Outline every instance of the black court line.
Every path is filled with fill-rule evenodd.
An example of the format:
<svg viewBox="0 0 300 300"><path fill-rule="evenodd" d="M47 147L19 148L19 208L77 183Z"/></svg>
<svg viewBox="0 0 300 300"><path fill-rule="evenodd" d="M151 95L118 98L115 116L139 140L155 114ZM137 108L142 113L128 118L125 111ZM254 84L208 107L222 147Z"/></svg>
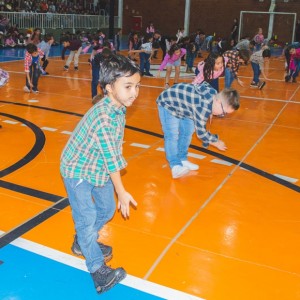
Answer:
<svg viewBox="0 0 300 300"><path fill-rule="evenodd" d="M295 191L300 193L300 187L292 183L282 179L262 170L252 166L245 163L241 163L240 161L224 155L205 148L193 145L190 145L190 148L194 149L201 152L211 155L236 165L240 164L240 166L258 175L277 183ZM5 101L0 99L0 103L5 103L12 104L40 109L48 110L51 111L61 113L82 117L85 116L82 114L69 112L64 110L52 109L51 108L14 102ZM146 134L161 138L163 138L162 134L157 133L139 128L128 125L124 126L128 129Z"/></svg>
<svg viewBox="0 0 300 300"><path fill-rule="evenodd" d="M64 199L50 208L11 231L0 238L0 249L33 228L51 217L69 205L68 199L60 196L54 195L29 188L23 187L19 185L10 183L0 180L0 187L6 188L15 191L50 201L57 202L61 199ZM258 175L282 185L299 193L300 191L300 187L284 180L264 171L234 159L208 149L193 145L190 145L190 148L205 153L236 165L240 164L240 166ZM127 125L126 128L132 130L160 138L163 138L163 135L157 133ZM40 109L45 109L61 113L65 113L82 117L82 114L78 114L36 106L16 103L18 105L34 107ZM8 116L12 116L5 114L1 114ZM8 103L12 104L12 102L8 102ZM5 102L7 101L0 101L1 102Z"/></svg>
<svg viewBox="0 0 300 300"><path fill-rule="evenodd" d="M17 162L3 170L0 171L0 178L9 174L19 169L30 162L31 161L40 153L43 148L44 147L46 138L42 130L34 124L22 118L12 115L4 113L0 113L0 115L16 120L24 124L32 130L35 135L36 140L35 143L30 151L21 159Z"/></svg>
<svg viewBox="0 0 300 300"><path fill-rule="evenodd" d="M8 182L1 180L0 181L0 187L3 188L16 192L26 195L45 200L52 202L57 202L61 199L64 197L60 196L41 191L27 187L23 186L13 183Z"/></svg>
<svg viewBox="0 0 300 300"><path fill-rule="evenodd" d="M30 230L41 224L43 222L56 214L69 205L69 202L67 198L61 198L62 200L51 207L44 211L40 214L36 216L9 232L0 238L0 248L4 247Z"/></svg>

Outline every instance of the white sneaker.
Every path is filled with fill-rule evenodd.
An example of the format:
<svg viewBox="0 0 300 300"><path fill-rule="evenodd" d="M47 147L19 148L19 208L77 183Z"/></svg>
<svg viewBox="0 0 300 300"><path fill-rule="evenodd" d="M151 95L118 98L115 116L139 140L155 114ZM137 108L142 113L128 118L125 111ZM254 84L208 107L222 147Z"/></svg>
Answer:
<svg viewBox="0 0 300 300"><path fill-rule="evenodd" d="M179 165L177 165L172 168L172 176L174 179L177 178L181 177L189 173L190 169L187 167Z"/></svg>
<svg viewBox="0 0 300 300"><path fill-rule="evenodd" d="M186 160L187 161L182 161L182 165L186 167L190 170L198 170L199 168L200 167L196 164L194 164Z"/></svg>
<svg viewBox="0 0 300 300"><path fill-rule="evenodd" d="M30 93L30 89L26 86L25 85L23 89L24 91L25 92Z"/></svg>

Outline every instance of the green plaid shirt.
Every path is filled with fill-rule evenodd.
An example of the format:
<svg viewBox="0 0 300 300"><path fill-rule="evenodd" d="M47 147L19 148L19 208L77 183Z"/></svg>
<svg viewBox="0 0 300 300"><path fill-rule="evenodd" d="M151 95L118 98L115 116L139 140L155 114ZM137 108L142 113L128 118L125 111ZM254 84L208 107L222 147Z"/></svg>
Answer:
<svg viewBox="0 0 300 300"><path fill-rule="evenodd" d="M96 186L103 186L110 179L110 174L125 168L127 164L122 154L122 147L125 123L125 115L126 111L125 107L118 108L112 104L110 99L107 96L91 108L85 115L76 127L63 151L61 158L60 170L63 177L83 179Z"/></svg>

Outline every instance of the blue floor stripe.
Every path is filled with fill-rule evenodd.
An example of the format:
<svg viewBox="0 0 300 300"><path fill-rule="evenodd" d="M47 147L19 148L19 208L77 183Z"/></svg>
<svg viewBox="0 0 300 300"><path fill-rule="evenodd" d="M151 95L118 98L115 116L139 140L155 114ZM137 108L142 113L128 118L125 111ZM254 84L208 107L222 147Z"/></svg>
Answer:
<svg viewBox="0 0 300 300"><path fill-rule="evenodd" d="M100 300L111 299L133 300L137 299L142 300L156 300L163 299L130 287L119 284L109 291L99 296L96 292L91 278L89 273L79 270L44 257L12 245L8 245L0 250L0 258L3 264L0 264L0 299L5 300L54 300L65 300L69 299L76 300L91 300L95 299Z"/></svg>

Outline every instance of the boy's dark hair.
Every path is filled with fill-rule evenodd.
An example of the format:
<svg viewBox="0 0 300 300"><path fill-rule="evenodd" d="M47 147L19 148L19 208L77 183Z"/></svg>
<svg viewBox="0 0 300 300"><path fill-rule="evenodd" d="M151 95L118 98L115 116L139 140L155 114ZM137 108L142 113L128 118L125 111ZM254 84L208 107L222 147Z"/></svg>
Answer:
<svg viewBox="0 0 300 300"><path fill-rule="evenodd" d="M250 56L250 51L246 49L242 49L240 50L239 51L239 57L244 60L245 64L247 64L248 60L249 62Z"/></svg>
<svg viewBox="0 0 300 300"><path fill-rule="evenodd" d="M109 58L110 56L111 54L112 56L112 51L108 48L103 48L102 52L98 53L94 56L94 62L96 65L100 65L104 60L105 59Z"/></svg>
<svg viewBox="0 0 300 300"><path fill-rule="evenodd" d="M145 34L143 43L145 43L149 42L150 39L154 37L153 36L152 34L147 34L149 33Z"/></svg>
<svg viewBox="0 0 300 300"><path fill-rule="evenodd" d="M174 51L180 50L181 50L181 49L180 45L176 44L173 44L170 48L168 52L168 53L170 57L176 52Z"/></svg>
<svg viewBox="0 0 300 300"><path fill-rule="evenodd" d="M70 38L67 36L61 38L61 43L68 42L70 42Z"/></svg>
<svg viewBox="0 0 300 300"><path fill-rule="evenodd" d="M38 51L38 49L36 45L32 43L30 43L26 46L26 50L29 51L27 52L31 54L37 51Z"/></svg>
<svg viewBox="0 0 300 300"><path fill-rule="evenodd" d="M47 33L44 37L44 41L47 42L53 38L53 35L49 33Z"/></svg>
<svg viewBox="0 0 300 300"><path fill-rule="evenodd" d="M173 41L177 41L177 37L175 36L170 36L168 39L169 42Z"/></svg>
<svg viewBox="0 0 300 300"><path fill-rule="evenodd" d="M271 53L270 49L265 49L264 51L263 49L262 56L263 57L265 58L266 57L271 57Z"/></svg>
<svg viewBox="0 0 300 300"><path fill-rule="evenodd" d="M132 60L124 56L115 54L111 54L104 59L100 64L99 81L102 89L105 95L107 93L106 89L106 85L110 84L111 86L115 83L118 78L125 77L130 77L137 73L141 72L139 68Z"/></svg>
<svg viewBox="0 0 300 300"><path fill-rule="evenodd" d="M240 106L240 96L237 90L236 90L232 88L226 88L220 92L220 95L222 95L224 99L230 107L232 107L235 111L236 109L237 111Z"/></svg>

